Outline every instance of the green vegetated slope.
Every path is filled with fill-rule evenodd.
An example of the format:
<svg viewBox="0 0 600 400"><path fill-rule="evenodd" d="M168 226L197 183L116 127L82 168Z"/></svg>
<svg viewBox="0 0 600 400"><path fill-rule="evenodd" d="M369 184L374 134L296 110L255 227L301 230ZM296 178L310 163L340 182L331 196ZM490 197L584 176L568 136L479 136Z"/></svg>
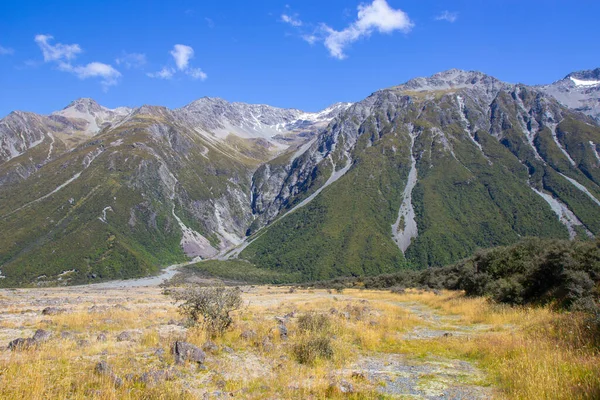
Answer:
<svg viewBox="0 0 600 400"><path fill-rule="evenodd" d="M148 275L163 266L190 259L182 243L183 230L192 230L206 239L202 244L203 258L210 258L231 246L247 232L252 242L232 261L205 261L195 268L232 279L275 283L324 280L340 276L370 276L402 270L448 265L472 254L477 249L511 244L523 237L586 239L600 232L600 161L597 154L600 128L592 119L563 107L538 90L521 85L508 85L479 73L448 71L433 79L379 91L341 114L314 139L298 140L297 145L312 144L300 155L295 147L268 162L275 155L269 141L219 133L220 137L203 134L163 107L140 107L121 124L109 126L92 137L79 134L74 142L66 131L56 135L52 147L49 136L25 153L0 165L0 260L0 286L88 282ZM411 198L418 232L404 253L396 244L392 226L398 219L413 158L418 176ZM459 82L431 88L449 76ZM410 221L400 219L400 231Z"/></svg>
<svg viewBox="0 0 600 400"><path fill-rule="evenodd" d="M365 129L370 130L361 137L352 156L353 166L346 175L325 189L312 201L273 223L240 256L263 268L297 274L304 280L314 280L343 275L368 275L396 270L407 265L402 254L390 238L390 221L395 220L400 203L402 190L408 173L408 148L405 135L394 135L391 128L385 131L381 139L367 147L370 133L374 133L371 121L367 121ZM331 164L326 160L327 173L331 173ZM290 209L300 202L290 203ZM394 147L405 151L393 152Z"/></svg>
<svg viewBox="0 0 600 400"><path fill-rule="evenodd" d="M543 108L524 116L520 115L514 96L521 96L525 106L535 109L539 93L522 91L500 92L488 110L462 90L439 92L434 96L411 96L409 107L388 104L359 123L357 143L351 153L353 165L347 174L327 188L306 206L277 220L256 235L256 239L238 256L259 268L297 274L304 280L318 280L341 276L371 275L399 269L446 265L472 254L476 249L511 244L523 237L568 238L569 232L546 201L531 188L550 195L567 206L582 224L572 228L580 239L600 232L600 209L591 196L600 198L597 183L598 166L588 142L600 140L600 130L579 114L575 114L551 102L564 119L555 122L558 143L572 153L573 165L556 143L549 128L538 130L533 149L520 125L543 124ZM418 181L414 189L412 202L415 209L418 232L404 256L392 240L391 226L396 220L409 168L409 134L407 124L413 125L416 138L412 154L417 158ZM490 129L473 129L471 133L481 149L468 136L456 103L457 92L466 97L469 125L476 126L483 117L489 121ZM327 177L332 164L325 159L314 171ZM570 177L585 186L589 195L564 178ZM290 202L288 208L307 197L303 192Z"/></svg>
<svg viewBox="0 0 600 400"><path fill-rule="evenodd" d="M143 276L157 272L160 267L187 260L180 243L182 231L172 214L172 208L185 224L203 235L215 246L219 246L220 240L209 226L204 225L195 205L227 197L230 192L228 179L238 177L242 191L249 191L248 166L257 162L236 153L229 147L217 148L200 140L197 135L190 134L159 117L148 115L140 115L118 129L96 136L86 144L64 154L42 167L23 184L19 182L0 188L0 262L2 273L6 278L0 280L1 286L17 286L66 282L70 284ZM153 134L154 126L161 126L166 132L161 138ZM232 209L241 219L244 211ZM207 152L213 156L210 160L205 156ZM236 157L228 156L231 151Z"/></svg>
<svg viewBox="0 0 600 400"><path fill-rule="evenodd" d="M372 289L380 289L391 288L395 291L401 291L406 288L418 288L464 290L469 296L486 296L498 302L514 305L549 304L559 309L589 312L596 314L600 313L598 303L600 296L598 289L600 282L600 240L574 241L552 239L526 238L508 246L501 246L479 251L457 263L439 268L433 268L417 271L404 271L370 277L352 278L337 278L333 280L313 283L316 287L344 288L361 287ZM596 318L594 330L600 328Z"/></svg>

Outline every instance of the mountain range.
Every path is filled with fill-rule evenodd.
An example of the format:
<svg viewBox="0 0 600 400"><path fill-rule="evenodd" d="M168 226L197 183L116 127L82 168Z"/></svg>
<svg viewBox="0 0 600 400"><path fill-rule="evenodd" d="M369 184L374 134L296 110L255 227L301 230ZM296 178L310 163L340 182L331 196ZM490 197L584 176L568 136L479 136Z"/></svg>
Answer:
<svg viewBox="0 0 600 400"><path fill-rule="evenodd" d="M166 265L196 259L216 273L233 270L250 275L258 271L272 281L291 282L377 274L403 269L441 266L468 256L478 248L510 244L525 236L588 239L600 233L600 70L575 72L552 84L539 86L506 83L479 72L451 70L378 91L358 103L337 103L318 113L203 98L177 110L156 106L108 109L89 99L80 99L49 116L17 111L0 120L0 286L73 284L147 275Z"/></svg>

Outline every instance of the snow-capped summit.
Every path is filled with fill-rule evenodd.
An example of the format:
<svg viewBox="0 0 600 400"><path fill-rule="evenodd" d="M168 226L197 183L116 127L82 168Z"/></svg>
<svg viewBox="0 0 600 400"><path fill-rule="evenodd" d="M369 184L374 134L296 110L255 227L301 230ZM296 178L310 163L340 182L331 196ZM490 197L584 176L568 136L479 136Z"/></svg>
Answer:
<svg viewBox="0 0 600 400"><path fill-rule="evenodd" d="M559 102L568 107L582 112L600 121L600 68L595 69L579 71L568 74L565 78L549 85L540 86L540 89L556 98Z"/></svg>
<svg viewBox="0 0 600 400"><path fill-rule="evenodd" d="M316 129L321 128L328 123L340 113L348 108L351 103L338 103L320 112L314 113L309 113L296 109L285 109L262 104L251 104L236 102L231 103L219 98L204 97L174 111L180 120L196 128L210 132L219 137L225 137L231 133L244 138L263 138L268 139L283 133L298 130Z"/></svg>

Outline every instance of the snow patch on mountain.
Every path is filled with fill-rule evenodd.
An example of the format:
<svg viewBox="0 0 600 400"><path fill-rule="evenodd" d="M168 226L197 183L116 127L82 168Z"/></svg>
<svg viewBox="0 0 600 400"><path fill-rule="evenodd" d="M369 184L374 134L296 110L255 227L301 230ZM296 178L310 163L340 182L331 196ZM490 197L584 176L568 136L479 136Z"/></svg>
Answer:
<svg viewBox="0 0 600 400"><path fill-rule="evenodd" d="M582 86L586 87L600 85L600 80L582 80L574 78L575 77L570 77L571 81L577 86Z"/></svg>

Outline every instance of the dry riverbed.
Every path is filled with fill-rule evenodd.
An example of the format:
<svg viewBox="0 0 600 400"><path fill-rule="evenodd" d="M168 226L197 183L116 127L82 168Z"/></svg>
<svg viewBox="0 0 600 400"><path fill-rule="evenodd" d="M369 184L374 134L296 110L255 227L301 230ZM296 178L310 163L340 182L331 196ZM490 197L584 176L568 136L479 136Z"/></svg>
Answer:
<svg viewBox="0 0 600 400"><path fill-rule="evenodd" d="M521 332L525 324L535 323L544 316L530 314L525 322L523 311L493 309L482 300L465 299L460 293L444 292L440 293L409 291L401 295L382 291L347 290L339 294L324 290L292 290L288 288L243 287L244 308L235 314L235 327L222 337L210 341L201 329L187 327L171 300L157 287L92 287L2 290L0 296L0 399L49 398L145 399L150 398L216 398L285 399L352 398L477 399L513 397L500 368L493 367L486 353L491 345L517 346L511 340L525 338ZM203 349L206 356L202 363L195 360L176 363L171 347L178 340ZM302 361L302 344L309 343L314 337L325 337L331 346L327 351L309 362ZM298 328L298 317L311 312L327 316L323 332L304 332ZM6 347L17 338L31 338L35 335L41 339L13 351Z"/></svg>

